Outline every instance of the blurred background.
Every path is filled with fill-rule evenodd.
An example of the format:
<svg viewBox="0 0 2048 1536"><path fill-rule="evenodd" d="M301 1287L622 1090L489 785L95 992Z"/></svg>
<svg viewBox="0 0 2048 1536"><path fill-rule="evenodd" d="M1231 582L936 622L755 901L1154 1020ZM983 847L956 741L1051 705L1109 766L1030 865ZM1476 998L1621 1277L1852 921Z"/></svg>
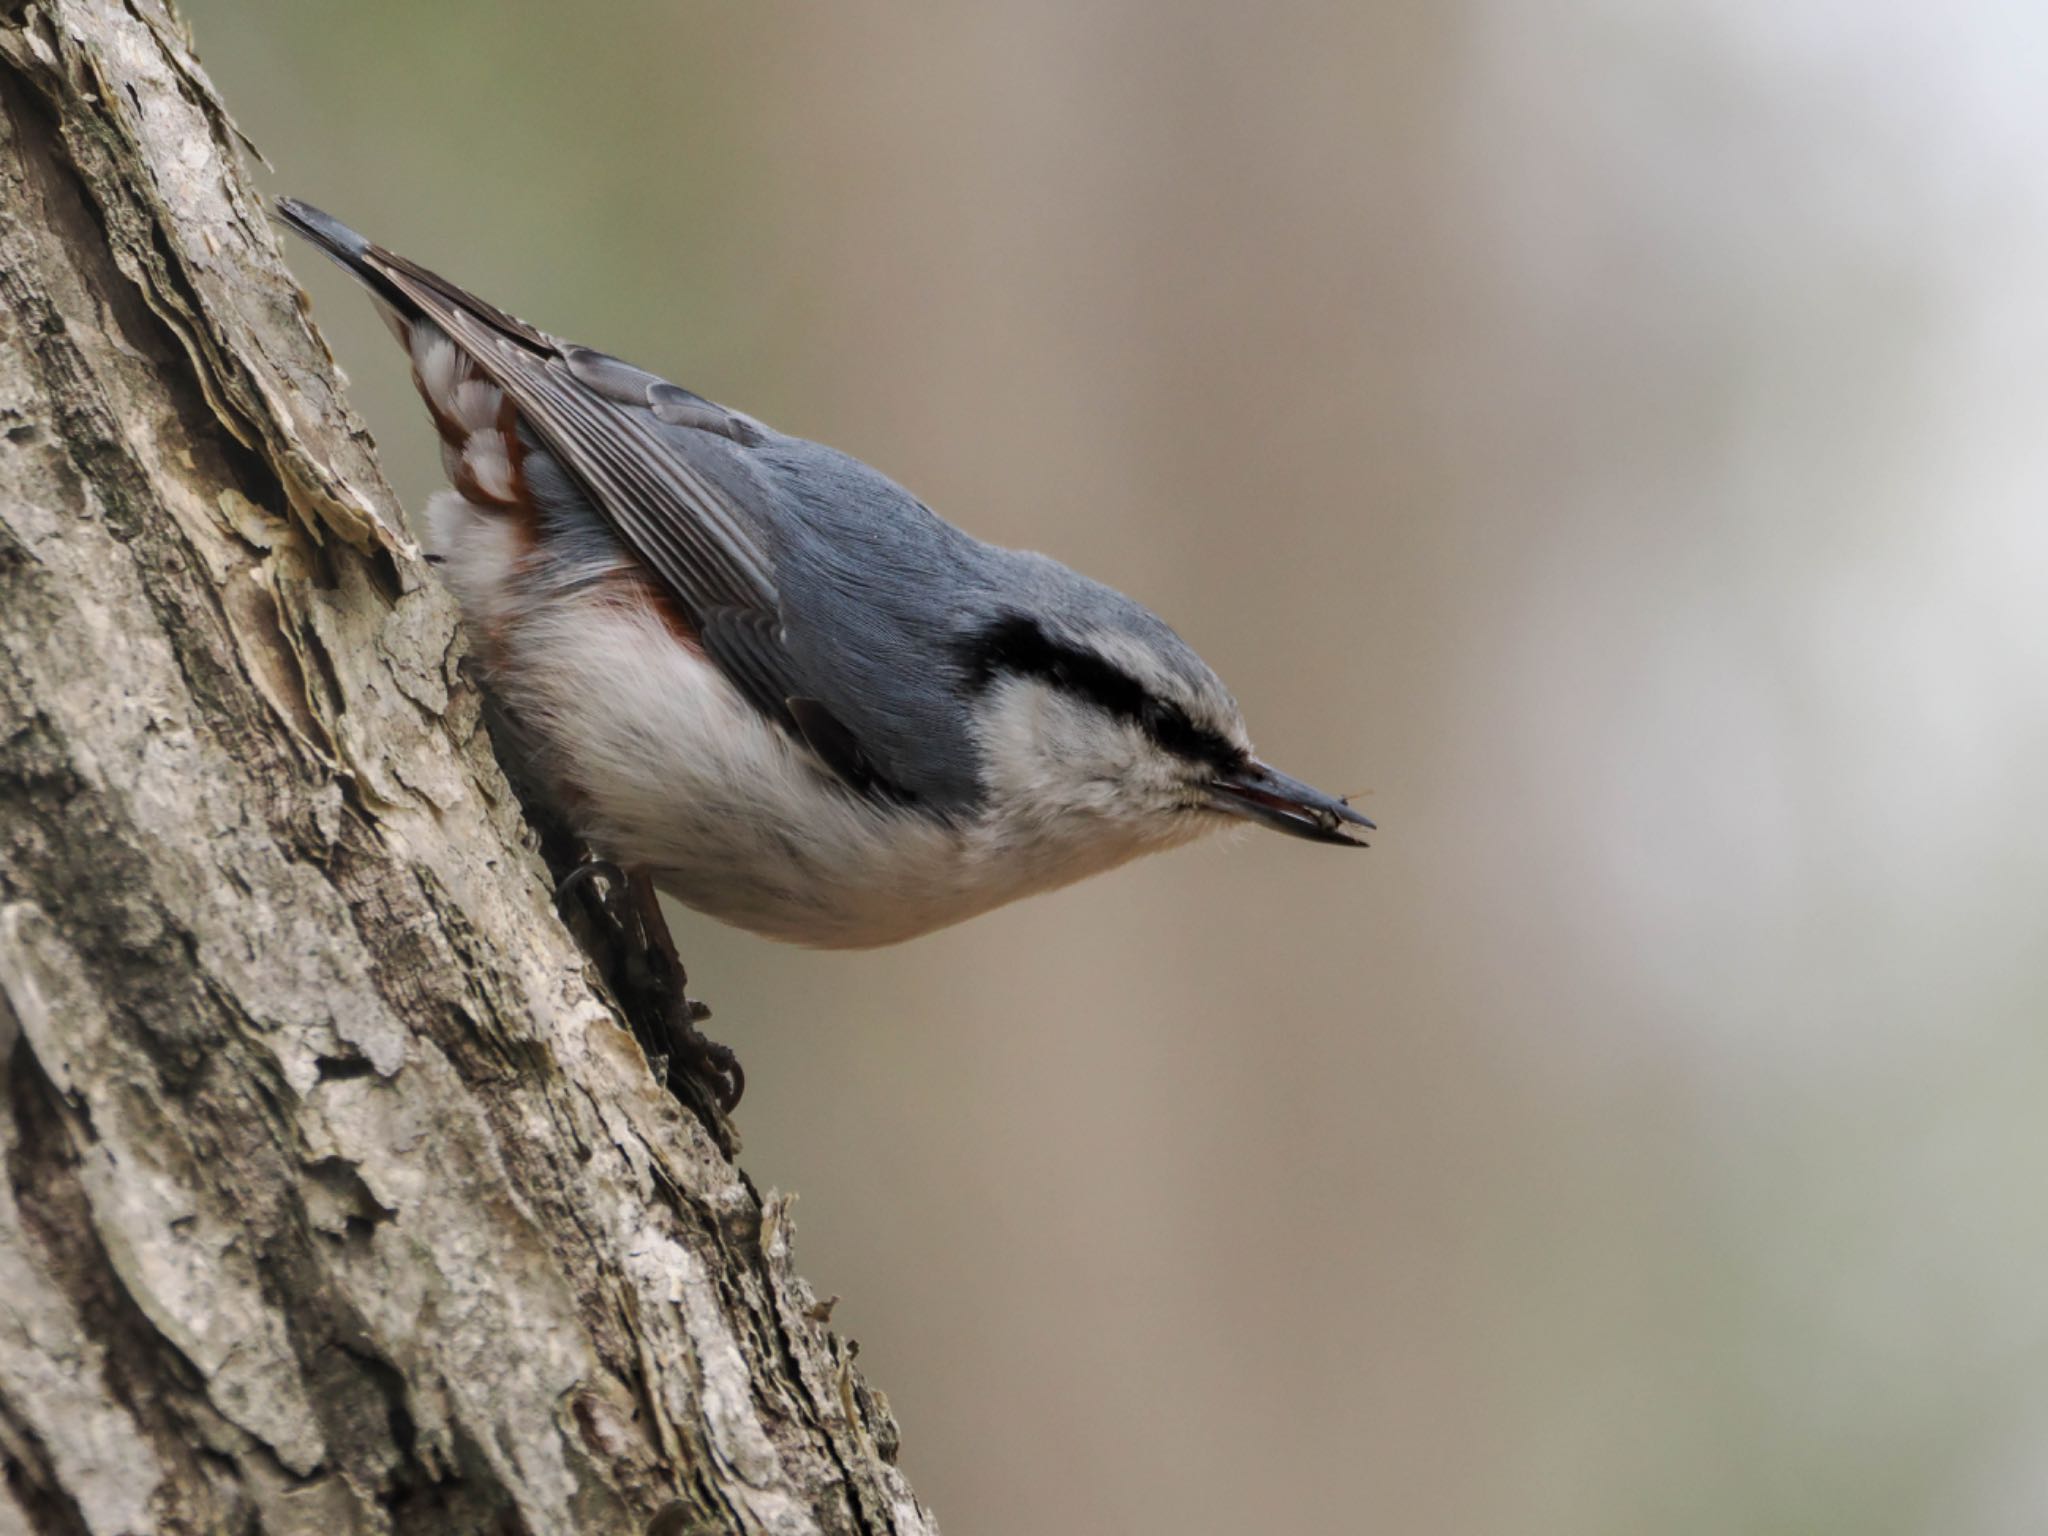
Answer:
<svg viewBox="0 0 2048 1536"><path fill-rule="evenodd" d="M1156 606L1229 678L1273 761L1363 802L1384 831L1362 855L1262 835L1167 856L890 952L814 956L683 919L693 978L749 1067L745 1163L758 1181L801 1191L799 1258L901 1418L912 1482L959 1536L1395 1531L1414 1536L1845 1531L2030 1536L2048 1529L2048 445L2048 10L1987 0L1666 0L948 6L627 0L595 8L479 0L183 0L204 60L275 179L536 322L871 461L979 536L1044 549ZM290 252L409 506L441 484L433 438L369 305L304 248Z"/></svg>

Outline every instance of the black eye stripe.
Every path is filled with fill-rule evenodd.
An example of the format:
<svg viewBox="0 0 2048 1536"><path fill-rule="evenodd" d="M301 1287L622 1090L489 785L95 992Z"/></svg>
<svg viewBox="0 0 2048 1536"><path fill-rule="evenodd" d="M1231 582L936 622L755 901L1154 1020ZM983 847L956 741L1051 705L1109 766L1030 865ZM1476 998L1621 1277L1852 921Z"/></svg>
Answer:
<svg viewBox="0 0 2048 1536"><path fill-rule="evenodd" d="M1147 714L1142 722L1149 733L1163 746L1181 756L1203 761L1235 764L1243 755L1218 733L1196 725L1183 710L1175 706L1165 706Z"/></svg>
<svg viewBox="0 0 2048 1536"><path fill-rule="evenodd" d="M1193 722L1179 705L1150 695L1140 683L1101 656L1051 639L1030 617L1011 616L991 624L966 645L966 659L972 683L982 689L1004 674L1038 678L1089 701L1109 713L1137 724L1163 748L1193 760L1225 766L1241 765L1245 755L1223 735Z"/></svg>

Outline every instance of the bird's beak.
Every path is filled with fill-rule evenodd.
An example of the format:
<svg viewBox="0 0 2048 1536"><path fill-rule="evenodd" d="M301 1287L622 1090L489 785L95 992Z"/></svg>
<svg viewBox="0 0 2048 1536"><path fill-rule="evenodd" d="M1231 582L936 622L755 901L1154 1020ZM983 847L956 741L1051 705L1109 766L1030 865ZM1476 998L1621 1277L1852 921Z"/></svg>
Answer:
<svg viewBox="0 0 2048 1536"><path fill-rule="evenodd" d="M1351 807L1345 799L1329 795L1254 759L1241 768L1220 775L1208 784L1211 807L1309 840L1345 846L1366 846L1362 839L1344 830L1346 824L1371 830L1375 824Z"/></svg>

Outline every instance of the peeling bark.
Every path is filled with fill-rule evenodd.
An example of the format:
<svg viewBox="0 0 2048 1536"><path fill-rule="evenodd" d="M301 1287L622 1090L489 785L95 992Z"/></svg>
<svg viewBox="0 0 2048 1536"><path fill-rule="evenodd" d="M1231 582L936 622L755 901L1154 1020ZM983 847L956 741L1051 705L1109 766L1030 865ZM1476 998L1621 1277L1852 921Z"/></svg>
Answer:
<svg viewBox="0 0 2048 1536"><path fill-rule="evenodd" d="M896 1428L791 1265L787 1201L758 1194L725 1154L722 1127L667 1093L550 905L550 876L491 752L451 600L417 557L241 166L235 132L162 0L0 0L0 1159L0 1532L664 1532L936 1532L893 1465Z"/></svg>

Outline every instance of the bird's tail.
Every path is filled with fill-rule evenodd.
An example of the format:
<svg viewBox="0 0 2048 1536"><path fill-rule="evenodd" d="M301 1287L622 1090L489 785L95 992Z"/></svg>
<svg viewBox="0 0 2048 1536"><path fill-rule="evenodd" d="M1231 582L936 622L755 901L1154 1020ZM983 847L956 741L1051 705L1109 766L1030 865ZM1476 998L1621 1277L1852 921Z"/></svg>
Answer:
<svg viewBox="0 0 2048 1536"><path fill-rule="evenodd" d="M364 236L315 206L292 198L280 197L275 203L277 218L288 228L310 241L360 282L385 306L408 321L420 314L420 306L398 288L378 265L377 257L384 254Z"/></svg>
<svg viewBox="0 0 2048 1536"><path fill-rule="evenodd" d="M447 309L462 310L509 340L534 351L551 352L555 343L534 328L434 272L375 243L318 208L293 198L278 198L276 204L277 217L287 227L312 242L361 282L384 309L404 341L407 328L424 317L445 330Z"/></svg>

